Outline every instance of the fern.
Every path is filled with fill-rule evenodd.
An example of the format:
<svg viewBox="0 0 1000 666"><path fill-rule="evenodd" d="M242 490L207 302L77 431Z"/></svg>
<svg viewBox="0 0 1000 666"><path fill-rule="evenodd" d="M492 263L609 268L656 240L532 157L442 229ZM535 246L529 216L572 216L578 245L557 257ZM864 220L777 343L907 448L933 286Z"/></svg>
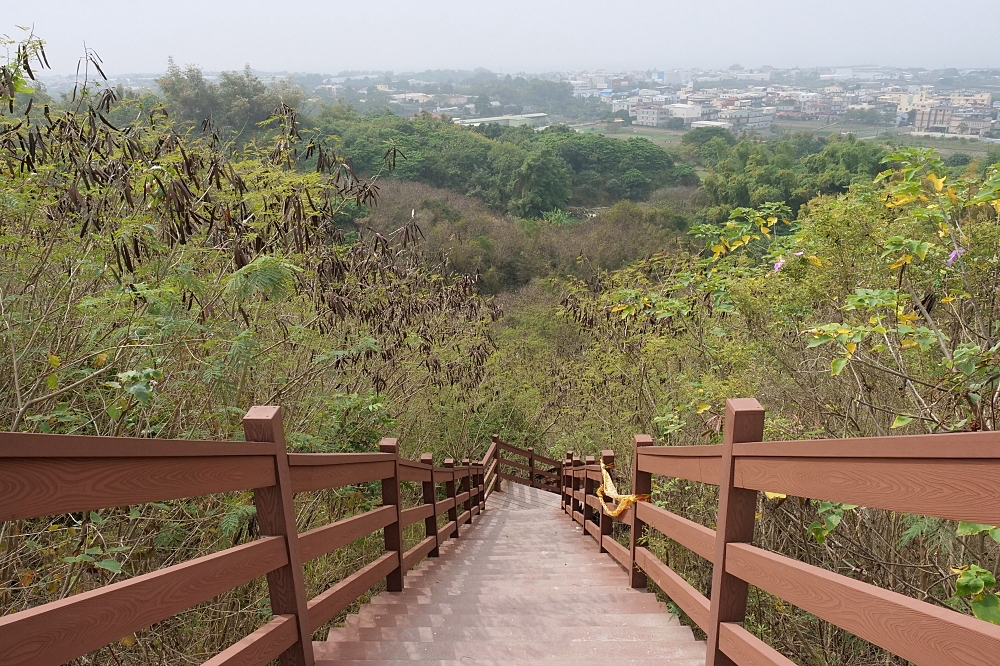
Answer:
<svg viewBox="0 0 1000 666"><path fill-rule="evenodd" d="M256 516L256 507L252 505L241 505L236 507L222 518L220 524L220 528L224 537L231 538L238 534L250 520Z"/></svg>
<svg viewBox="0 0 1000 666"><path fill-rule="evenodd" d="M260 255L251 262L230 275L226 280L224 294L235 301L237 305L246 304L258 294L269 300L278 301L285 299L294 289L294 272L301 272L302 269L277 257L269 255Z"/></svg>

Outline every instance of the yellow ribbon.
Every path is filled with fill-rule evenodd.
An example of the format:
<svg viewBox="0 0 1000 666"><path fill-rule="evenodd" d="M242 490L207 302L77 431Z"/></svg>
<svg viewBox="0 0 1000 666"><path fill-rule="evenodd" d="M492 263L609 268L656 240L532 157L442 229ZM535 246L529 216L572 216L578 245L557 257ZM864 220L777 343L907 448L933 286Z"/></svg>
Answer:
<svg viewBox="0 0 1000 666"><path fill-rule="evenodd" d="M642 501L650 501L650 495L623 495L619 494L608 471L608 467L601 461L601 469L603 478L602 485L596 489L596 494L606 515L616 518L626 511L631 506L637 502ZM605 496L618 503L616 507L612 510L605 502Z"/></svg>

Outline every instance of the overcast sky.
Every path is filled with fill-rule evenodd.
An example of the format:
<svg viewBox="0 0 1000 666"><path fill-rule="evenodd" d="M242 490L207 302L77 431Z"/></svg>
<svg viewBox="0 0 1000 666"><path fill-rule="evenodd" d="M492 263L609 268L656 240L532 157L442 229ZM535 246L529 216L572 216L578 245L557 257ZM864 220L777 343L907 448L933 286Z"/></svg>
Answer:
<svg viewBox="0 0 1000 666"><path fill-rule="evenodd" d="M581 69L711 68L739 63L747 67L873 64L935 68L1000 66L996 36L1000 30L999 0L967 0L952 7L937 0L912 0L896 3L861 0L668 0L637 2L630 0L507 0L503 2L391 0L344 1L340 0L172 0L162 3L115 0L0 0L0 34L18 35L17 25L31 25L46 42L53 73L73 73L85 42L102 56L109 74L162 72L170 55L181 64L195 63L210 71L241 68L248 62L257 70L333 73L343 70L413 70L482 67L507 73Z"/></svg>

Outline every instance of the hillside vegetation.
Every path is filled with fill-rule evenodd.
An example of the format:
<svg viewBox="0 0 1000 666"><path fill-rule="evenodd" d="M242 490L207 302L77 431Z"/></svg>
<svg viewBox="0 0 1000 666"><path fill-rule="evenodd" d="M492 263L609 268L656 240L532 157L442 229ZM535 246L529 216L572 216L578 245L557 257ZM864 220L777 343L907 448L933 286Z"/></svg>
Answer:
<svg viewBox="0 0 1000 666"><path fill-rule="evenodd" d="M253 404L282 404L290 447L299 451L368 451L384 436L399 436L404 456L478 457L493 433L561 459L568 448L587 456L612 447L627 461L632 433L649 432L663 445L719 443L725 397L754 396L767 408L766 438L790 439L997 429L1000 398L1000 170L975 160L945 164L932 152L807 134L773 142L697 129L672 154L644 140L621 141L567 130L487 127L474 131L431 117L408 119L333 106L299 118L284 90L235 74L182 104L166 87L164 99L89 84L63 102L33 98L24 58L33 62L42 44L30 41L4 69L0 127L0 430L149 437L240 439L240 417ZM757 543L808 562L995 622L999 529L796 498L762 498ZM0 525L0 600L5 610L20 610L254 538L256 526L246 493ZM257 582L94 654L79 664L196 663L256 627L269 612L265 587ZM794 608L755 592L748 627L801 664L892 664L898 661ZM377 483L298 497L300 529L361 512L379 501ZM652 500L711 526L714 489L658 478ZM375 537L316 561L306 572L311 591L326 588L381 552ZM711 576L690 554L653 537L650 545L705 593ZM198 99L212 104L213 119L197 120ZM182 94L195 75L172 68Z"/></svg>

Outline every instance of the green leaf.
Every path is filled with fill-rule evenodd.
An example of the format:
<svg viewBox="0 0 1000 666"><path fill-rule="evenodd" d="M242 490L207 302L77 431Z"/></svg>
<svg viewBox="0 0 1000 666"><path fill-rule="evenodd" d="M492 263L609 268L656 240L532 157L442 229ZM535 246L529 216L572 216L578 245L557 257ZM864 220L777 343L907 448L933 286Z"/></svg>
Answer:
<svg viewBox="0 0 1000 666"><path fill-rule="evenodd" d="M120 419L123 413L122 407L116 402L115 402L106 409L106 413L111 419L116 420Z"/></svg>
<svg viewBox="0 0 1000 666"><path fill-rule="evenodd" d="M831 374L835 376L839 375L847 365L847 358L837 358L832 361L831 366Z"/></svg>
<svg viewBox="0 0 1000 666"><path fill-rule="evenodd" d="M1000 598L995 594L985 594L973 599L972 604L972 609L975 616L980 619L995 624L1000 625Z"/></svg>
<svg viewBox="0 0 1000 666"><path fill-rule="evenodd" d="M913 417L902 415L897 415L894 420L891 426L892 430L893 429L899 428L907 425L915 419Z"/></svg>
<svg viewBox="0 0 1000 666"><path fill-rule="evenodd" d="M969 536L978 534L985 531L995 530L997 528L991 525L974 523L964 521L960 521L956 530L956 536Z"/></svg>
<svg viewBox="0 0 1000 666"><path fill-rule="evenodd" d="M106 559L96 563L95 566L112 572L113 573L119 573L121 570L121 564L115 560L111 559Z"/></svg>
<svg viewBox="0 0 1000 666"><path fill-rule="evenodd" d="M969 571L960 576L956 582L956 596L970 596L977 595L984 590L985 584L983 580L973 575L969 575Z"/></svg>
<svg viewBox="0 0 1000 666"><path fill-rule="evenodd" d="M55 391L58 387L58 377L54 374L50 374L47 379L47 388L51 391Z"/></svg>

